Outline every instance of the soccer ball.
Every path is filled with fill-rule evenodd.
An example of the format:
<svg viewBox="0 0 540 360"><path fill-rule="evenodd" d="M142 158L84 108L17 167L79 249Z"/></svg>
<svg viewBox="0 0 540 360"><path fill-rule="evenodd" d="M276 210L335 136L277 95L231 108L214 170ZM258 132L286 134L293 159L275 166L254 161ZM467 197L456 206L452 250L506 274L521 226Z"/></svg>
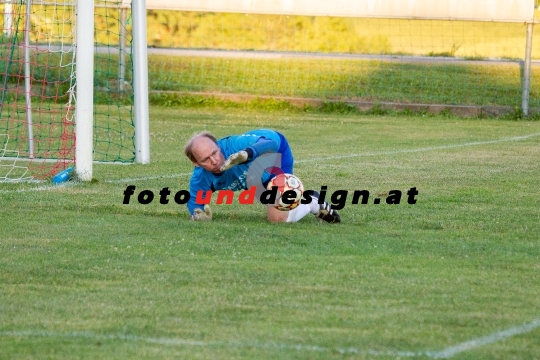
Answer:
<svg viewBox="0 0 540 360"><path fill-rule="evenodd" d="M268 184L266 189L271 190L273 186L278 186L278 196L279 198L277 204L273 206L278 210L285 211L289 211L299 206L304 190L304 188L302 183L295 175L284 173L276 175ZM282 201L283 194L288 191L293 191L297 196L287 196L288 202L293 201L291 204L287 204Z"/></svg>

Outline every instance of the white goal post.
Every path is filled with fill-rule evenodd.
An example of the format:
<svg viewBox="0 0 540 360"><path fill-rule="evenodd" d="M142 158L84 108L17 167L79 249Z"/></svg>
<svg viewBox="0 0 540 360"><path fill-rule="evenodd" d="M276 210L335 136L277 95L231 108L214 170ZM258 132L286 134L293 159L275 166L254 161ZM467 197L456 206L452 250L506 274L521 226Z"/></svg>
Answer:
<svg viewBox="0 0 540 360"><path fill-rule="evenodd" d="M76 173L80 181L88 181L92 180L93 128L93 103L94 91L93 87L94 51L94 0L77 0L78 15L85 14L77 17L77 39L76 68L77 90L76 125ZM132 52L133 58L135 137L135 162L147 165L150 161L148 86L146 26L146 0L134 0L132 4L133 32L133 47ZM125 0L118 3L119 7L128 5Z"/></svg>
<svg viewBox="0 0 540 360"><path fill-rule="evenodd" d="M76 118L76 174L81 181L91 181L93 173L92 159L93 139L93 101L94 91L93 87L94 79L94 4L93 0L78 0L77 4L76 53L76 74L77 84L76 89L77 95ZM79 16L84 13L86 16Z"/></svg>
<svg viewBox="0 0 540 360"><path fill-rule="evenodd" d="M133 0L132 7L133 29L133 47L132 52L133 56L134 78L135 134L135 157L137 163L146 164L150 163L149 130L149 111L148 88L148 71L147 48L146 15L146 0Z"/></svg>

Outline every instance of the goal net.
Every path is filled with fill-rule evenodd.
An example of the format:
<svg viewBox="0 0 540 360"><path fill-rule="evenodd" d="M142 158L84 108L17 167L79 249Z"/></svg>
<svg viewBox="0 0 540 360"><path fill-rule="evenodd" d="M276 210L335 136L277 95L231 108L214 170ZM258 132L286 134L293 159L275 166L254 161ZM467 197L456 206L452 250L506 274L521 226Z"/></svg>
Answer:
<svg viewBox="0 0 540 360"><path fill-rule="evenodd" d="M291 102L311 104L310 100L346 102L368 107L377 104L392 104L398 109L424 109L477 110L494 113L522 108L524 81L526 77L527 26L534 22L534 1L432 0L405 1L387 0L288 1L222 0L146 0L149 6L148 29L150 88L156 101L166 102L202 100L212 97L231 99L281 99ZM530 106L538 108L540 104L537 66L533 67ZM535 37L531 47L538 50L539 42Z"/></svg>
<svg viewBox="0 0 540 360"><path fill-rule="evenodd" d="M94 86L93 125L93 160L107 162L132 162L134 157L133 92L130 50L131 43L130 26L126 27L125 18L129 11L117 1L95 1L94 30L94 84L77 84L76 73L76 52L77 0L50 1L32 0L1 0L0 5L0 22L3 26L0 37L0 181L39 180L49 178L63 169L76 165L75 117L77 104L77 86Z"/></svg>

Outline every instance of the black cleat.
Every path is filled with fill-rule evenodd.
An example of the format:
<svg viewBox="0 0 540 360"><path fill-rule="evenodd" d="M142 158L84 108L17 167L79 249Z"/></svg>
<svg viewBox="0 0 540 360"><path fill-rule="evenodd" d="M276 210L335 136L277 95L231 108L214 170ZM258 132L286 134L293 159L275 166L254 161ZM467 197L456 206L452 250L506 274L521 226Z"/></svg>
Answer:
<svg viewBox="0 0 540 360"><path fill-rule="evenodd" d="M340 216L337 210L331 208L331 205L327 202L325 200L323 204L319 204L319 211L315 215L319 221L324 221L330 223L340 223ZM312 197L318 202L320 196L319 192L312 190L313 192Z"/></svg>

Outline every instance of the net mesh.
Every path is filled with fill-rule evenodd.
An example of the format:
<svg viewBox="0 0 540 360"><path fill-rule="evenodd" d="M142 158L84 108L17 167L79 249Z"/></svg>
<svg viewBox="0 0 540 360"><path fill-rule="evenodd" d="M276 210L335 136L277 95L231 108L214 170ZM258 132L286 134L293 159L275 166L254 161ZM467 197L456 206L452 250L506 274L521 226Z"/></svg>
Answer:
<svg viewBox="0 0 540 360"><path fill-rule="evenodd" d="M0 149L4 149L0 156L0 180L12 181L30 178L39 179L47 178L75 163L75 118L76 96L75 61L76 45L76 0L51 2L32 1L27 15L26 1L3 2L0 6L1 22L3 26L0 45ZM121 11L117 6L108 7L108 2L102 1L96 9L95 22L96 53L94 91L95 95L94 116L94 161L132 161L134 157L132 109L132 77L129 53L130 43L129 32L123 29L124 38L120 42L120 33L110 28L119 29L118 23ZM123 86L118 86L121 78Z"/></svg>
<svg viewBox="0 0 540 360"><path fill-rule="evenodd" d="M151 91L170 91L212 94L224 93L277 96L305 97L334 100L362 100L419 104L435 104L520 107L521 103L523 60L525 54L526 28L525 24L493 22L346 18L220 13L152 10L148 12L148 44L154 48L149 49L149 77ZM533 67L531 106L538 107L538 71ZM535 37L533 45L533 55L538 53L539 42Z"/></svg>

